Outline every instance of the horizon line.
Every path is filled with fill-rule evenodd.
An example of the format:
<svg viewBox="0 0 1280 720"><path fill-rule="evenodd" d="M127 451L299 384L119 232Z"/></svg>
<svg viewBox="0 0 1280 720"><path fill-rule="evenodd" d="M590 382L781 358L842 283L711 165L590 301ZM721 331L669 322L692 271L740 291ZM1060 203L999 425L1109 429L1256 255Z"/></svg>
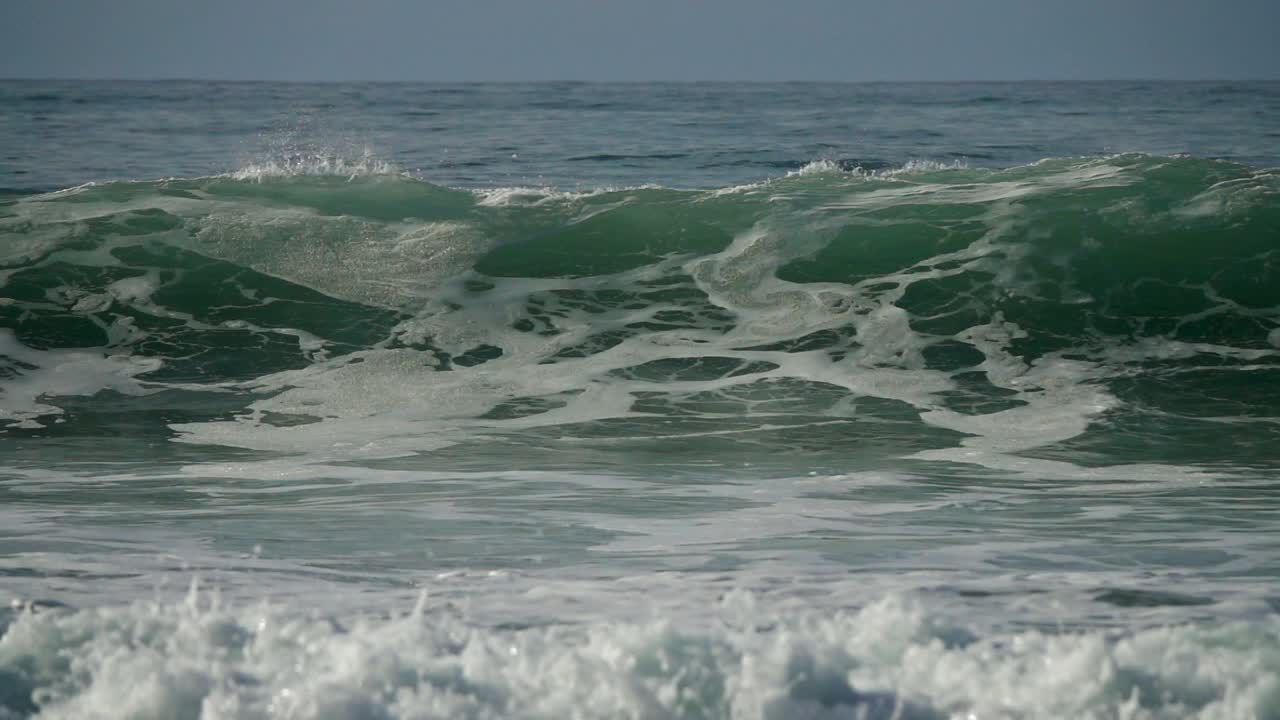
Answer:
<svg viewBox="0 0 1280 720"><path fill-rule="evenodd" d="M183 76L132 77L22 76L0 75L0 82L196 82L242 84L360 84L517 85L552 84L595 85L618 84L690 84L820 85L923 84L982 84L1087 83L1257 83L1280 82L1280 77L1211 77L1189 78L1151 77L975 79L843 79L792 79L770 80L740 79L590 79L479 79L457 80L431 79L260 79Z"/></svg>

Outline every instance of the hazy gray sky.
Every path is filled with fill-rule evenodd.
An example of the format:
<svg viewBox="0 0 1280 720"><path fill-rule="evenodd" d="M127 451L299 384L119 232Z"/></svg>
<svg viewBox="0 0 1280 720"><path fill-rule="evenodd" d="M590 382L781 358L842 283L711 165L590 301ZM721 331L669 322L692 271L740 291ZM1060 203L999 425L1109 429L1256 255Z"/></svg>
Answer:
<svg viewBox="0 0 1280 720"><path fill-rule="evenodd" d="M201 78L295 80L923 80L1161 78L1280 78L1280 0L711 0L48 0L0 0L0 77Z"/></svg>

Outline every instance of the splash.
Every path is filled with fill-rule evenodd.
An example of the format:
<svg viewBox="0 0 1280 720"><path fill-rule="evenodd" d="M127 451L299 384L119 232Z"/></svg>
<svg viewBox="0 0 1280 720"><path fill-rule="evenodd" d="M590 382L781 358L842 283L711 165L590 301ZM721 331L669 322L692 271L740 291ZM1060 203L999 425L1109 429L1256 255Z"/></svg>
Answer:
<svg viewBox="0 0 1280 720"><path fill-rule="evenodd" d="M655 621L505 629L485 627L424 597L412 613L393 617L306 618L280 606L228 607L192 596L187 602L80 611L53 609L20 612L0 640L0 711L12 717L78 718L108 715L151 718L360 717L504 717L825 718L1073 717L1138 719L1266 717L1280 697L1280 626L1273 622L1143 630L1128 634L1026 632L979 638L947 624L909 600L890 597L853 611L772 618L767 603L737 592L721 603L712 621L696 629Z"/></svg>
<svg viewBox="0 0 1280 720"><path fill-rule="evenodd" d="M302 147L286 145L276 148L264 158L249 162L228 176L238 180L259 182L271 178L308 177L343 177L349 179L378 176L401 175L402 171L392 163L379 157L372 148Z"/></svg>

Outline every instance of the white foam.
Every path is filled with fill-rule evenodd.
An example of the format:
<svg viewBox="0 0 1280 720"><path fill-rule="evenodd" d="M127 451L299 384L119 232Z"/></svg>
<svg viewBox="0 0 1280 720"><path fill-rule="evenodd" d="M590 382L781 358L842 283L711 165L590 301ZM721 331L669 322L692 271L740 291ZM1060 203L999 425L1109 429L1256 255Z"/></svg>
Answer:
<svg viewBox="0 0 1280 720"><path fill-rule="evenodd" d="M954 183L944 184L925 182L860 191L840 201L825 205L823 209L841 211L890 207L924 201L931 205L966 204L999 204L1036 195L1070 189L1110 187L1122 187L1138 181L1124 167L1099 162L1093 162L1065 168L1058 172L1040 175L1032 179L1016 179L1000 180L1001 174L995 174L981 182L958 184Z"/></svg>
<svg viewBox="0 0 1280 720"><path fill-rule="evenodd" d="M134 377L158 369L163 364L159 359L135 357L123 354L109 354L99 351L63 350L39 351L20 344L12 330L0 328L0 356L19 363L15 375L0 382L0 421L13 422L29 428L41 427L39 419L63 414L63 409L40 401L47 396L91 396L106 389L128 395L141 395L152 391Z"/></svg>
<svg viewBox="0 0 1280 720"><path fill-rule="evenodd" d="M660 186L648 185L638 186L607 186L588 190L570 191L553 187L537 186L517 186L474 189L470 191L478 198L477 204L484 207L535 207L553 203L571 203L613 193L637 190L656 189Z"/></svg>
<svg viewBox="0 0 1280 720"><path fill-rule="evenodd" d="M820 175L840 173L844 172L839 163L828 159L819 159L821 160L810 161L799 169L786 173L790 176L801 176Z"/></svg>
<svg viewBox="0 0 1280 720"><path fill-rule="evenodd" d="M923 159L911 160L898 167L867 169L859 165L847 169L841 163L828 159L820 159L809 162L799 169L787 172L787 176L801 177L815 175L842 174L860 178L873 179L890 179L918 174L967 169L968 164L960 160L945 162Z"/></svg>
<svg viewBox="0 0 1280 720"><path fill-rule="evenodd" d="M253 718L596 717L840 718L1130 718L1134 719L1267 717L1280 693L1280 623L1273 618L1224 625L1167 627L1111 637L1098 631L1057 634L1035 632L999 633L966 642L964 634L907 597L888 597L857 610L816 612L733 591L712 611L710 621L687 625L671 617L510 630L488 629L424 596L408 615L325 618L281 606L228 607L196 594L183 603L21 614L0 643L0 670L14 687L4 703L34 697L42 717Z"/></svg>

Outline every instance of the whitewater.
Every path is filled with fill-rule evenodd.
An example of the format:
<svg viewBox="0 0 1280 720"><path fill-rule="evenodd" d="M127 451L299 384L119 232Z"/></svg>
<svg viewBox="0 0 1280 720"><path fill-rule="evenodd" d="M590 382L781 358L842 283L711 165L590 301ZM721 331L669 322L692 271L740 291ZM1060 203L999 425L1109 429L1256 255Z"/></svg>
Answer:
<svg viewBox="0 0 1280 720"><path fill-rule="evenodd" d="M0 82L0 580L0 718L1280 718L1280 451L1280 86L1273 83L918 85L319 85Z"/></svg>

